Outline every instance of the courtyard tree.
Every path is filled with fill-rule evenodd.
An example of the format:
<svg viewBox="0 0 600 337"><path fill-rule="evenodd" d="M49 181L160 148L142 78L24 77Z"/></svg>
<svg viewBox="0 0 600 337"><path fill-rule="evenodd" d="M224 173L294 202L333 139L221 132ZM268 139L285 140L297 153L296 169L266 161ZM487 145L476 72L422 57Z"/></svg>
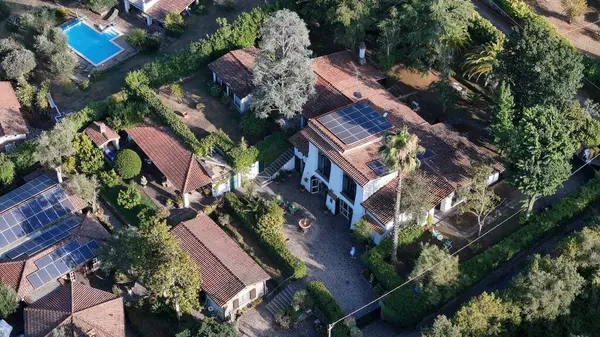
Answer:
<svg viewBox="0 0 600 337"><path fill-rule="evenodd" d="M573 47L567 43L543 20L526 20L521 28L514 28L508 39L499 55L499 66L497 70L497 76L511 86L517 108L521 109L538 105L552 105L560 107L571 101L582 84L583 72L584 67L582 62L583 56Z"/></svg>
<svg viewBox="0 0 600 337"><path fill-rule="evenodd" d="M115 171L124 179L129 179L133 178L138 175L141 171L142 164L141 159L138 154L134 151L130 149L123 149L115 155L114 166Z"/></svg>
<svg viewBox="0 0 600 337"><path fill-rule="evenodd" d="M527 271L518 275L514 280L513 288L510 293L510 297L522 308L522 314L526 321L545 320L555 320L558 316L570 313L570 305L580 293L586 280L577 272L577 265L565 258L561 257L554 259L548 256L535 255L533 260Z"/></svg>
<svg viewBox="0 0 600 337"><path fill-rule="evenodd" d="M378 5L379 0L342 0L331 13L329 20L336 27L334 38L336 42L342 44L353 51L359 42L363 42L365 37L365 32L374 20L373 14Z"/></svg>
<svg viewBox="0 0 600 337"><path fill-rule="evenodd" d="M409 277L414 278L421 275L418 281L418 286L424 293L428 302L432 305L438 305L452 297L455 293L458 286L459 279L458 256L452 256L445 250L436 245L424 244L422 248L421 252L415 263L415 266Z"/></svg>
<svg viewBox="0 0 600 337"><path fill-rule="evenodd" d="M488 187L488 179L494 172L493 166L479 164L470 168L469 173L471 178L464 184L465 186L459 189L458 193L465 201L458 206L458 213L470 213L477 217L478 226L479 226L478 236L481 236L482 229L489 215L497 208L500 203L500 198L493 189Z"/></svg>
<svg viewBox="0 0 600 337"><path fill-rule="evenodd" d="M308 31L305 23L299 18L297 14L288 10L281 10L272 14L265 24L262 29L262 40L259 45L260 49L253 71L253 83L255 88L252 94L251 106L259 118L266 118L270 116L279 115L285 120L289 120L301 112L310 95L314 92L315 75L313 71L312 62L308 57L310 43Z"/></svg>
<svg viewBox="0 0 600 337"><path fill-rule="evenodd" d="M0 281L0 319L4 319L10 315L16 312L19 303L16 292L10 287L6 284Z"/></svg>
<svg viewBox="0 0 600 337"><path fill-rule="evenodd" d="M506 82L502 82L498 89L497 100L493 110L494 115L491 129L492 131L493 141L500 153L505 153L509 146L512 134L514 130L515 107L514 98L509 87Z"/></svg>
<svg viewBox="0 0 600 337"><path fill-rule="evenodd" d="M453 318L454 325L459 328L463 337L477 337L500 336L506 336L511 325L519 325L521 317L518 306L509 301L505 301L501 298L492 293L490 294L483 292L482 294L474 298L466 304L457 312Z"/></svg>
<svg viewBox="0 0 600 337"><path fill-rule="evenodd" d="M76 164L76 170L81 173L89 175L98 173L104 166L105 162L103 153L91 140L84 132L76 137L73 143L74 152L74 156Z"/></svg>
<svg viewBox="0 0 600 337"><path fill-rule="evenodd" d="M404 179L402 186L401 209L403 213L409 215L416 224L420 225L425 222L429 211L435 204L432 193L430 192L428 184L428 178L426 174L419 170L415 170L415 171L408 173Z"/></svg>
<svg viewBox="0 0 600 337"><path fill-rule="evenodd" d="M92 207L92 211L95 212L97 208L98 190L98 184L97 179L93 176L89 178L82 174L76 174L71 176L67 182L67 184L70 190L85 201Z"/></svg>
<svg viewBox="0 0 600 337"><path fill-rule="evenodd" d="M57 178L59 182L62 182L62 163L64 158L71 156L74 152L73 141L76 135L76 127L73 121L67 118L56 124L54 128L50 130L42 132L37 141L37 145L35 151L35 159L43 165L46 165L55 169L57 174Z"/></svg>
<svg viewBox="0 0 600 337"><path fill-rule="evenodd" d="M24 80L24 76L33 70L36 66L35 54L29 50L20 47L19 49L15 49L8 52L4 55L0 57L1 60L0 65L0 77L4 79L13 80Z"/></svg>
<svg viewBox="0 0 600 337"><path fill-rule="evenodd" d="M587 0L561 0L561 4L564 11L568 18L568 22L571 23L585 13L587 9Z"/></svg>
<svg viewBox="0 0 600 337"><path fill-rule="evenodd" d="M519 122L509 135L510 142L506 149L506 154L504 158L506 171L506 179L509 185L516 188L528 197L524 205L527 211L527 217L531 214L535 201L540 197L554 194L558 187L569 177L571 170L570 160L575 152L577 144L572 140L568 127L564 121L564 117L558 109L554 107L535 106L524 110Z"/></svg>
<svg viewBox="0 0 600 337"><path fill-rule="evenodd" d="M459 328L453 325L453 323L444 315L440 315L436 317L436 318L433 324L430 328L424 330L421 336L424 337L463 337Z"/></svg>
<svg viewBox="0 0 600 337"><path fill-rule="evenodd" d="M13 162L9 159L5 153L0 153L0 192L8 188L13 184L15 176L15 166Z"/></svg>
<svg viewBox="0 0 600 337"><path fill-rule="evenodd" d="M467 45L470 40L468 30L474 11L472 2L466 0L409 0L402 3L398 8L397 24L393 25L403 33L392 36L400 41L394 48L402 61L412 68L425 72L438 63L443 54L450 53ZM387 45L380 45L380 49L389 45L391 41L385 41Z"/></svg>
<svg viewBox="0 0 600 337"><path fill-rule="evenodd" d="M380 160L387 169L391 172L397 172L396 197L394 208L394 215L391 254L391 259L392 263L397 263L398 236L401 224L402 207L402 183L405 176L417 169L420 165L417 155L425 150L420 146L418 137L409 133L407 128L403 128L398 130L386 133L383 138L383 144L379 150Z"/></svg>

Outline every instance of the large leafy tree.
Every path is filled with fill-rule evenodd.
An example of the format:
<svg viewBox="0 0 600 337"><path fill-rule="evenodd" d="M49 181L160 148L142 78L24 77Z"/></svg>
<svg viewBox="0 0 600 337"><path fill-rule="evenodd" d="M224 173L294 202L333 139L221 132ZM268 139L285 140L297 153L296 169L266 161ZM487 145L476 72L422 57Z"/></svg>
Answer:
<svg viewBox="0 0 600 337"><path fill-rule="evenodd" d="M483 227L489 215L496 209L500 202L500 198L492 189L488 187L488 179L493 173L493 167L486 165L480 164L472 167L469 173L471 177L464 187L459 189L458 193L465 201L458 206L458 212L463 213L470 213L476 216L478 221L479 229L479 237Z"/></svg>
<svg viewBox="0 0 600 337"><path fill-rule="evenodd" d="M420 162L416 156L425 150L420 146L418 137L409 133L406 127L392 132L386 132L383 139L383 144L379 150L380 160L386 168L393 172L397 172L396 199L394 207L394 222L393 226L391 259L392 263L397 263L398 235L400 230L402 210L401 204L402 190L402 181L407 174L415 170L420 166Z"/></svg>
<svg viewBox="0 0 600 337"><path fill-rule="evenodd" d="M401 208L403 213L411 216L415 223L419 225L423 223L428 212L434 205L433 195L429 189L428 182L426 174L417 169L407 175L402 185L402 191Z"/></svg>
<svg viewBox="0 0 600 337"><path fill-rule="evenodd" d="M462 337L460 329L456 326L444 315L440 315L436 317L436 318L431 328L424 330L421 336L424 337Z"/></svg>
<svg viewBox="0 0 600 337"><path fill-rule="evenodd" d="M384 25L384 30L399 29L403 34L389 35L399 40L398 44L392 43L399 55L400 59L408 65L422 71L427 71L438 62L443 55L466 45L469 41L469 35L468 30L474 11L472 3L466 0L409 0L402 3L398 8L398 14L396 18L390 16L389 20L395 20ZM390 44L389 40L381 46L383 54L388 54L387 48Z"/></svg>
<svg viewBox="0 0 600 337"><path fill-rule="evenodd" d="M552 195L570 175L571 169L570 160L574 153L577 145L570 136L568 127L564 121L564 117L557 108L536 106L524 110L520 120L516 126L509 134L510 141L503 150L506 154L505 158L506 178L508 183L529 197L526 204L527 216L531 214L535 201L542 196Z"/></svg>
<svg viewBox="0 0 600 337"><path fill-rule="evenodd" d="M421 252L410 275L410 279L422 274L418 281L419 287L426 296L428 302L433 305L437 305L450 298L454 295L460 281L459 277L458 260L457 256L452 256L445 250L436 245L424 244L422 248Z"/></svg>
<svg viewBox="0 0 600 337"><path fill-rule="evenodd" d="M498 59L498 55L503 47L504 39L499 39L492 42L488 42L482 45L478 46L472 51L464 55L464 60L461 66L464 71L463 76L469 79L479 80L483 76L486 80L486 85L492 76L493 72L499 64Z"/></svg>
<svg viewBox="0 0 600 337"><path fill-rule="evenodd" d="M494 143L502 154L509 146L511 134L514 128L515 107L514 98L508 85L504 82L502 82L498 89L497 100L493 111L494 113L492 127L492 135Z"/></svg>
<svg viewBox="0 0 600 337"><path fill-rule="evenodd" d="M4 153L0 153L0 191L11 186L14 181L15 175L15 165Z"/></svg>
<svg viewBox="0 0 600 337"><path fill-rule="evenodd" d="M15 313L18 307L18 302L17 295L14 290L4 283L0 281L0 318L4 319L5 318L14 313Z"/></svg>
<svg viewBox="0 0 600 337"><path fill-rule="evenodd" d="M330 21L336 25L335 32L335 41L344 45L348 48L354 50L357 44L364 41L366 28L370 26L373 21L373 14L378 5L378 0L342 0L331 13L330 17Z"/></svg>
<svg viewBox="0 0 600 337"><path fill-rule="evenodd" d="M544 256L536 255L527 271L517 276L514 281L511 297L519 304L522 309L522 314L527 321L534 321L539 319L554 320L559 316L569 313L571 304L580 293L586 280L577 272L577 265L565 258L561 257L553 259L548 256Z"/></svg>
<svg viewBox="0 0 600 337"><path fill-rule="evenodd" d="M175 337L237 337L237 332L234 324L227 323L219 323L212 319L203 319L198 325L192 329L187 329L177 334Z"/></svg>
<svg viewBox="0 0 600 337"><path fill-rule="evenodd" d="M91 206L93 211L97 210L96 209L98 196L98 183L95 177L93 176L89 178L82 174L76 174L71 176L67 183L70 190L78 196L87 202Z"/></svg>
<svg viewBox="0 0 600 337"><path fill-rule="evenodd" d="M523 108L543 104L554 105L560 107L571 100L580 86L583 75L582 55L555 33L549 25L543 20L526 20L522 28L514 28L508 39L499 55L500 64L498 68L498 77L511 85L517 107Z"/></svg>
<svg viewBox="0 0 600 337"><path fill-rule="evenodd" d="M76 137L73 143L74 152L76 164L76 168L79 172L90 175L98 173L103 167L105 162L103 153L91 140L86 134L83 133Z"/></svg>
<svg viewBox="0 0 600 337"><path fill-rule="evenodd" d="M504 301L495 295L484 292L481 295L473 299L466 304L457 312L453 318L453 322L460 330L463 337L506 336L510 326L520 324L520 312L518 307L512 303Z"/></svg>
<svg viewBox="0 0 600 337"><path fill-rule="evenodd" d="M600 105L590 100L586 100L582 105L578 100L573 100L564 110L567 126L569 127L571 136L574 141L582 146L595 146L600 144Z"/></svg>
<svg viewBox="0 0 600 337"><path fill-rule="evenodd" d="M568 240L561 245L560 250L561 255L567 258L581 268L596 268L600 267L600 228L596 227L586 227L572 236Z"/></svg>
<svg viewBox="0 0 600 337"><path fill-rule="evenodd" d="M253 81L255 88L252 94L251 106L258 117L265 118L275 115L280 115L284 120L291 119L301 112L304 105L314 90L315 76L313 71L312 62L308 57L310 43L308 30L303 20L294 12L287 10L281 10L274 13L267 21L261 30L262 38L260 45L260 52L256 59L255 66L253 70Z"/></svg>
<svg viewBox="0 0 600 337"><path fill-rule="evenodd" d="M29 50L22 48L18 49L15 49L8 52L4 55L0 57L0 77L11 80L24 80L24 76L33 70L36 66L35 54Z"/></svg>
<svg viewBox="0 0 600 337"><path fill-rule="evenodd" d="M198 297L201 282L199 272L196 265L184 250L179 245L175 237L169 232L169 228L163 220L142 231L138 231L130 228L122 230L116 234L110 242L103 249L101 256L103 263L103 268L110 271L114 271L140 281L155 294L163 298L168 304L179 305L182 312L188 313L195 309L199 308Z"/></svg>
<svg viewBox="0 0 600 337"><path fill-rule="evenodd" d="M56 124L54 128L48 131L44 131L38 139L35 151L35 157L42 165L46 165L55 169L57 173L58 181L62 182L61 166L64 158L71 156L74 152L73 145L72 145L76 135L76 127L73 121L67 118Z"/></svg>

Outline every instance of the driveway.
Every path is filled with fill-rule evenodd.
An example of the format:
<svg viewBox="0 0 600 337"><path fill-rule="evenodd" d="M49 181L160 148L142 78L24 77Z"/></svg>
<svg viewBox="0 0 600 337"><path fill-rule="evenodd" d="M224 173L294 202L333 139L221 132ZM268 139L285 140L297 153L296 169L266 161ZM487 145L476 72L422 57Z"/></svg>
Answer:
<svg viewBox="0 0 600 337"><path fill-rule="evenodd" d="M317 195L313 195L299 190L299 176L294 174L285 181L280 183L273 183L257 192L272 195L280 195L284 201L292 201L297 203L303 208L295 215L286 215L286 222L284 228L285 237L289 238L288 246L292 252L307 264L308 272L307 281L315 280L322 281L330 291L345 313L351 312L374 299L376 295L367 281L361 274L361 270L366 268L358 258L351 260L349 253L352 246L356 247L358 257L362 252L362 248L350 233L348 220L339 215L335 216L324 212L324 199ZM299 230L298 221L303 218L309 218L313 220L312 227L305 233Z"/></svg>

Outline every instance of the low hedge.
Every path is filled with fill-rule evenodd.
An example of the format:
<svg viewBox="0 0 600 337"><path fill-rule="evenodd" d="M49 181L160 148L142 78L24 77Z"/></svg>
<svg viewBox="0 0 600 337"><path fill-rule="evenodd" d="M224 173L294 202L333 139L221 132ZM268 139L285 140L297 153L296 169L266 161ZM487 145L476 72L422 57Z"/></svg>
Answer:
<svg viewBox="0 0 600 337"><path fill-rule="evenodd" d="M530 248L538 241L566 222L583 212L586 208L600 200L600 172L595 177L555 205L550 211L535 215L526 221L520 229L493 246L459 265L461 276L465 281L456 292L460 293L470 287L519 253ZM437 308L431 305L424 299L423 295L415 293L411 286L406 286L395 291L383 301L382 312L383 319L393 324L401 326L413 326ZM387 249L383 244L365 253L361 258L374 274L378 282L389 291L406 280L397 275L391 265L384 261Z"/></svg>
<svg viewBox="0 0 600 337"><path fill-rule="evenodd" d="M318 281L312 281L307 284L306 290L311 296L315 304L316 308L320 310L324 314L327 325L334 322L345 316L341 308L324 284ZM339 322L332 330L332 335L336 337L343 337L351 335L349 329L343 322Z"/></svg>
<svg viewBox="0 0 600 337"><path fill-rule="evenodd" d="M307 272L306 264L297 257L291 253L286 244L282 235L271 235L259 232L257 226L263 216L268 216L268 214L253 214L247 211L244 203L234 192L227 192L224 197L226 204L242 222L257 238L259 242L271 255L282 271L288 275L292 275L297 279L306 276Z"/></svg>

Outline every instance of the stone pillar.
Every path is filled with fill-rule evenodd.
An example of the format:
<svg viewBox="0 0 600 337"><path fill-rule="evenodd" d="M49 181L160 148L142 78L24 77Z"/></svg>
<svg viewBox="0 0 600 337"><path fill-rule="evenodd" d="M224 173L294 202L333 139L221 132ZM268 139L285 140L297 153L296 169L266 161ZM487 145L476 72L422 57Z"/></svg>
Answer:
<svg viewBox="0 0 600 337"><path fill-rule="evenodd" d="M147 15L147 17L146 15L147 26L151 26L153 22L153 21L152 17Z"/></svg>
<svg viewBox="0 0 600 337"><path fill-rule="evenodd" d="M120 140L113 140L113 144L117 151L120 150L119 141Z"/></svg>
<svg viewBox="0 0 600 337"><path fill-rule="evenodd" d="M183 204L185 208L189 208L190 206L189 193L184 193L183 196Z"/></svg>
<svg viewBox="0 0 600 337"><path fill-rule="evenodd" d="M124 6L125 12L129 14L130 12L130 4L129 0L124 0Z"/></svg>

